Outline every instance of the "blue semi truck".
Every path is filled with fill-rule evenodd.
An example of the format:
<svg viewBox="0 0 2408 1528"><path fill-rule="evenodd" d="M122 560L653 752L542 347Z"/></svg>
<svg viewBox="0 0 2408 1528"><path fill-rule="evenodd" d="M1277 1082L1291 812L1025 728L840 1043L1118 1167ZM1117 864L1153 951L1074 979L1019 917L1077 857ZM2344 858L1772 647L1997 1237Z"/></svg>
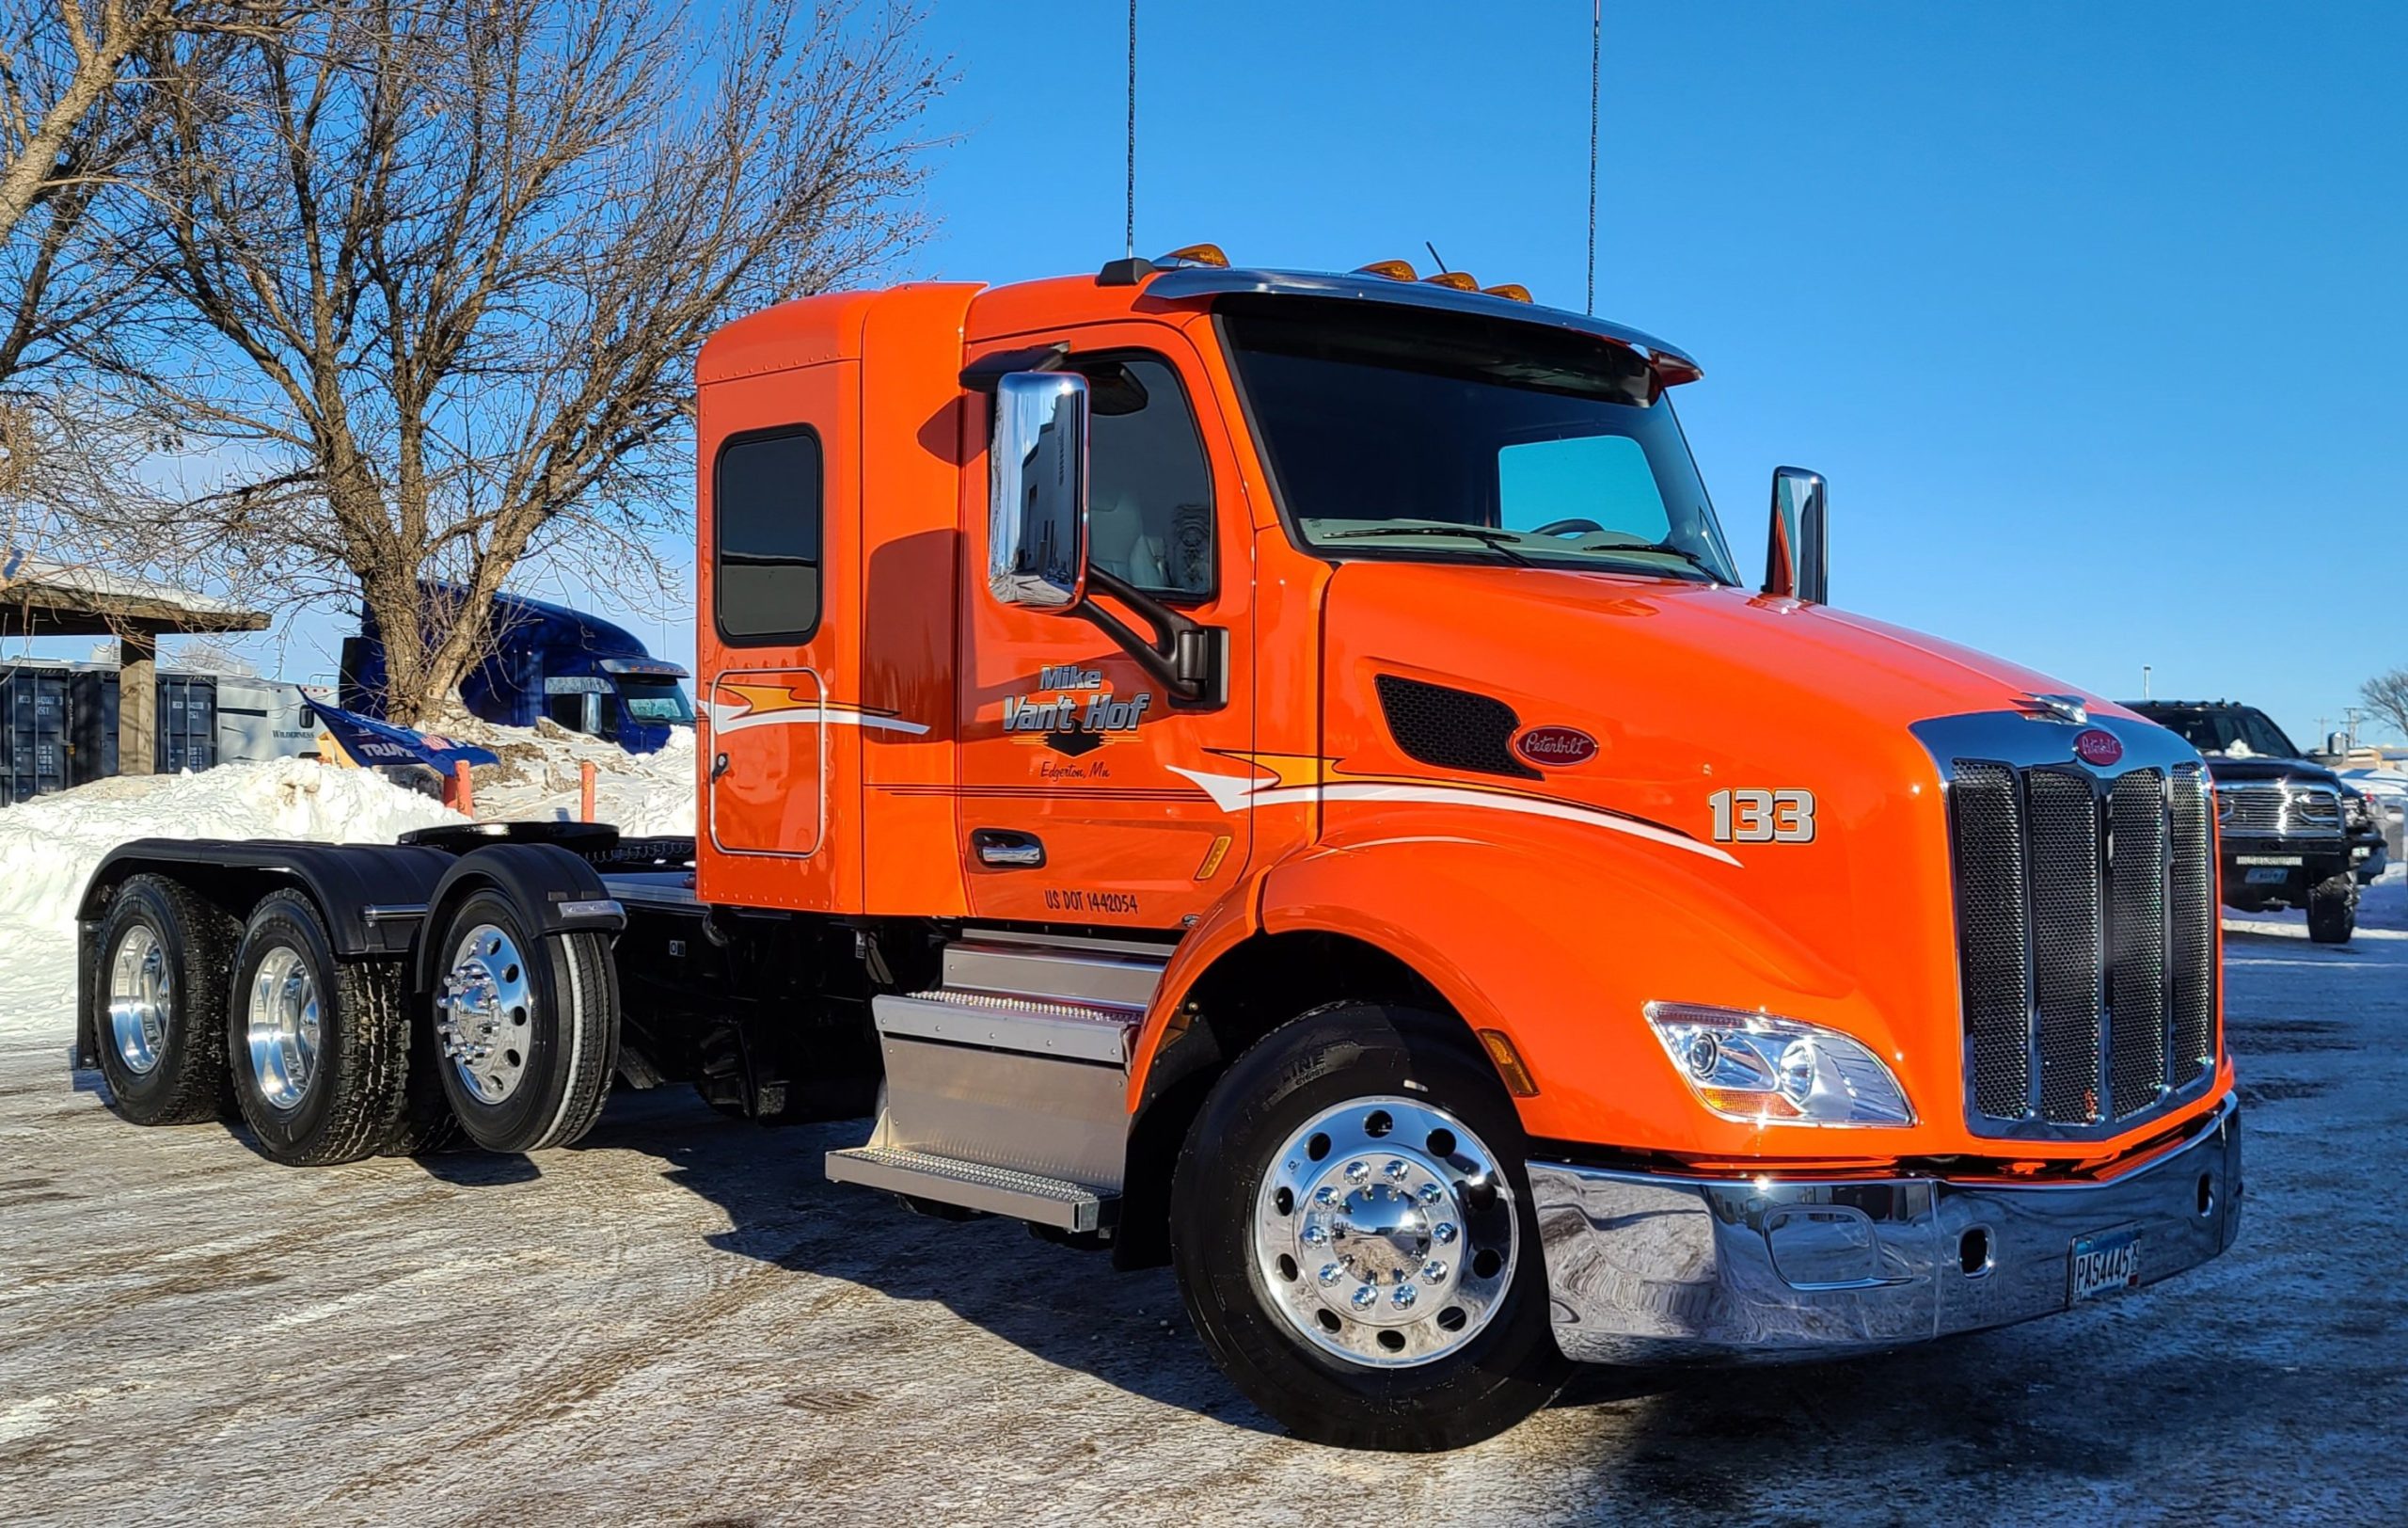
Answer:
<svg viewBox="0 0 2408 1528"><path fill-rule="evenodd" d="M494 597L488 657L461 682L461 701L471 714L499 724L531 727L543 717L563 727L617 742L634 754L658 751L679 728L691 726L695 716L684 685L686 669L652 656L632 633L594 615L507 591ZM342 707L369 717L384 718L385 654L374 613L363 609L361 633L343 644L340 691ZM456 603L456 591L430 585L429 604Z"/></svg>

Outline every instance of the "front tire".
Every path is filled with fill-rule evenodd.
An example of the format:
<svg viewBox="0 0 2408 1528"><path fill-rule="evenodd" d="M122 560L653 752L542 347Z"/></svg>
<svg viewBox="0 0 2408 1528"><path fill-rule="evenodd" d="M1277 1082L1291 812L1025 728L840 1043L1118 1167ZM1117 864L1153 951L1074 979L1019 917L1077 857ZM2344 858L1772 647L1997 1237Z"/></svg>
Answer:
<svg viewBox="0 0 2408 1528"><path fill-rule="evenodd" d="M1438 1016L1380 1005L1339 1004L1304 1015L1244 1053L1216 1085L1182 1148L1170 1201L1174 1260L1190 1318L1216 1361L1246 1396L1297 1437L1354 1448L1423 1451L1461 1447L1503 1432L1547 1404L1571 1372L1551 1333L1544 1263L1518 1121L1494 1073Z"/></svg>
<svg viewBox="0 0 2408 1528"><path fill-rule="evenodd" d="M617 989L606 942L591 931L537 937L512 899L496 890L479 890L458 905L443 931L435 1027L442 1085L463 1134L489 1152L522 1153L572 1144L589 1132L601 1115L615 1067L619 1032Z"/></svg>
<svg viewBox="0 0 2408 1528"><path fill-rule="evenodd" d="M214 1120L220 1112L228 1074L223 1038L229 954L240 927L233 919L172 879L147 873L131 877L115 891L98 935L91 1028L110 1106L120 1117L139 1125L168 1125Z"/></svg>
<svg viewBox="0 0 2408 1528"><path fill-rule="evenodd" d="M2335 945L2346 944L2353 934L2359 892L2353 875L2345 870L2318 883L2308 895L2307 918L2310 938L2314 943Z"/></svg>
<svg viewBox="0 0 2408 1528"><path fill-rule="evenodd" d="M401 969L394 962L338 963L316 904L302 892L284 889L262 899L248 919L234 970L226 1051L238 1106L261 1151L275 1161L299 1168L355 1162L381 1151L397 1128L405 1090L409 1039Z"/></svg>

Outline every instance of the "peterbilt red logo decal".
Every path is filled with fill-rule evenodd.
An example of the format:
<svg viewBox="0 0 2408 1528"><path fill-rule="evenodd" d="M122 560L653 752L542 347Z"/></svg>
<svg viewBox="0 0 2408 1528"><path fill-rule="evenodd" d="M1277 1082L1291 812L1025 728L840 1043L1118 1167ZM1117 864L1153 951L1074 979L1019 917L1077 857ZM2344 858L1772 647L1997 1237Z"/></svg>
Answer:
<svg viewBox="0 0 2408 1528"><path fill-rule="evenodd" d="M1599 746L1592 736L1576 728L1551 725L1531 728L1514 740L1514 750L1528 762L1544 767L1561 768L1579 764L1594 758Z"/></svg>
<svg viewBox="0 0 2408 1528"><path fill-rule="evenodd" d="M2114 734L2093 727L2079 734L2073 740L2074 753L2083 760L2094 766L2104 767L2117 763L2123 756L2125 747Z"/></svg>

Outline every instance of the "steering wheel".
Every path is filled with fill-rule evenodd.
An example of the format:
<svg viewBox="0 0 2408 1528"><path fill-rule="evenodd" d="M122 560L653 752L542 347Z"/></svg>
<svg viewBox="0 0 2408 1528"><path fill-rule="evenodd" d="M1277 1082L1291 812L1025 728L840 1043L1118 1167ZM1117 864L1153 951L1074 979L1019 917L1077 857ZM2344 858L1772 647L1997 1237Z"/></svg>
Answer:
<svg viewBox="0 0 2408 1528"><path fill-rule="evenodd" d="M1597 520L1582 517L1568 517L1555 520L1537 527L1529 533L1541 535L1582 534L1601 532L1605 529Z"/></svg>

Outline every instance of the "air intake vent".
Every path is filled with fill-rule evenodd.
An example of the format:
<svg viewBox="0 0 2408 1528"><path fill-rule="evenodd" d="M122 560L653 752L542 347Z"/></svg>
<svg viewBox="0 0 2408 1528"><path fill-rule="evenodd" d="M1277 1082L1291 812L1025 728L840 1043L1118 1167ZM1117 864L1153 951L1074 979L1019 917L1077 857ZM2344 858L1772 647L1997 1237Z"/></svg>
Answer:
<svg viewBox="0 0 2408 1528"><path fill-rule="evenodd" d="M1540 772L1515 757L1511 745L1520 721L1512 708L1491 696L1383 674L1374 680L1386 724L1400 749L1413 760L1437 768L1529 779L1542 778Z"/></svg>

